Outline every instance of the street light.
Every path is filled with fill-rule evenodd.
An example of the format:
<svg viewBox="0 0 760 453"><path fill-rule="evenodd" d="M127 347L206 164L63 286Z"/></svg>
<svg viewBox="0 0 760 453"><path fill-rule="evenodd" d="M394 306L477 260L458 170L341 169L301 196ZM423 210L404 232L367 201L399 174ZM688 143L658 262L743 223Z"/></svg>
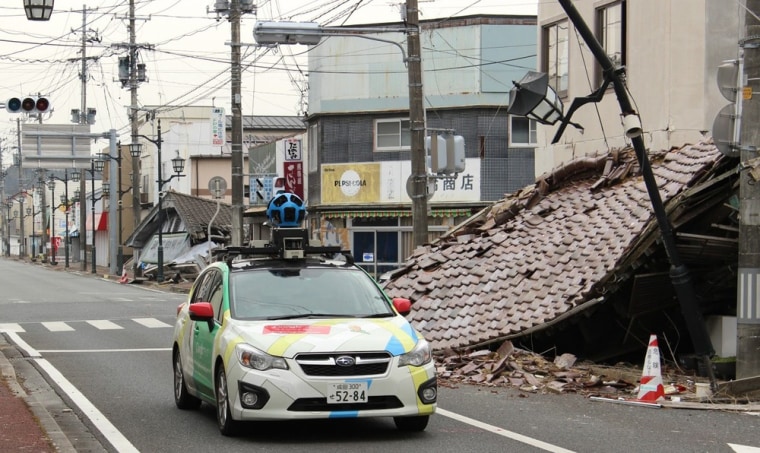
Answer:
<svg viewBox="0 0 760 453"><path fill-rule="evenodd" d="M121 143L117 144L118 156L115 157L105 153L97 153L99 160L104 161L108 159L116 161L118 165L118 177L117 186L115 192L117 194L118 206L118 242L116 268L118 275L121 275L123 270L123 239L122 235L123 225L122 219L123 207L121 200L122 196L132 190L138 190L133 186L121 191L122 181L122 166ZM139 158L141 153L141 144L137 143L132 143L128 145L130 155L134 161Z"/></svg>
<svg viewBox="0 0 760 453"><path fill-rule="evenodd" d="M137 142L136 138L141 137L157 146L157 159L158 163L157 170L158 198L158 238L157 261L157 273L156 280L163 283L163 235L162 231L163 219L162 191L165 184L176 178L184 177L186 175L180 174L184 171L185 160L181 158L178 150L176 157L171 159L173 172L176 172L167 179L163 179L162 170L163 165L162 156L161 122L158 119L157 130L157 137L155 140L143 135L133 135L130 147L130 154L136 155L140 155L142 145Z"/></svg>
<svg viewBox="0 0 760 453"><path fill-rule="evenodd" d="M404 55L404 63L408 63L409 109L411 144L411 157L410 194L412 205L413 238L415 247L424 245L428 240L427 185L428 176L427 171L425 145L426 128L423 102L419 16L416 0L407 0L406 5L406 27L357 28L343 27L324 27L314 23L284 22L258 22L254 27L254 38L258 44L266 46L297 43L311 45L317 45L323 36L350 36L391 43L399 47ZM407 37L408 58L403 48L399 43L366 35L366 33L381 33L384 32L406 33Z"/></svg>
<svg viewBox="0 0 760 453"><path fill-rule="evenodd" d="M65 191L61 196L61 205L65 205L65 235L64 239L65 259L65 268L69 268L70 258L69 238L70 234L69 219L70 206L69 201L68 182L70 181L76 183L80 182L80 173L74 170L70 176L68 173L68 169L64 169L64 179L51 174L48 178L48 184L52 191L54 187L54 181L57 180L64 183ZM51 197L54 195L51 191ZM50 202L53 203L52 197ZM52 238L51 240L51 247L52 245Z"/></svg>
<svg viewBox="0 0 760 453"><path fill-rule="evenodd" d="M57 248L55 245L55 211L57 207L53 206L54 202L54 198L55 180L51 178L52 179L48 179L47 184L50 191L51 196L50 201L51 221L50 248L50 264L55 265L57 264L56 260Z"/></svg>
<svg viewBox="0 0 760 453"><path fill-rule="evenodd" d="M24 0L24 9L28 20L33 21L47 21L50 19L54 5L54 0Z"/></svg>
<svg viewBox="0 0 760 453"><path fill-rule="evenodd" d="M510 104L514 101L516 105L515 112L530 113L520 110L526 105L531 103L544 112L533 116L536 120L545 124L553 124L561 118L562 122L552 143L556 143L567 125L570 117L575 110L586 103L600 101L609 85L612 85L622 113L626 136L631 139L656 220L658 224L664 248L671 264L670 277L684 316L696 355L702 357L714 391L717 387L710 359L714 352L710 337L702 317L688 270L682 261L675 242L671 224L667 216L647 154L642 135L641 122L629 98L626 86L622 78L626 68L617 66L609 57L570 0L559 0L559 2L594 56L601 66L605 82L590 96L574 99L566 116L555 117L556 113L547 112L546 104L555 105L551 94L536 102L542 83L542 76L532 77L524 83L516 83L510 94ZM537 86L536 90L527 90L530 86ZM513 112L510 105L509 112Z"/></svg>
<svg viewBox="0 0 760 453"><path fill-rule="evenodd" d="M10 257L10 244L11 242L10 235L11 211L13 204L12 198L8 198L5 202L4 201L1 206L6 208L6 214L5 219L7 220L6 224L7 236L6 256Z"/></svg>
<svg viewBox="0 0 760 453"><path fill-rule="evenodd" d="M109 197L110 191L110 185L106 182L101 182L101 188L102 192L100 196L95 197L95 176L96 172L102 172L104 165L104 161L94 158L96 159L91 159L91 168L83 170L91 174L91 208L92 230L91 255L92 256L91 265L91 273L95 274L97 272L96 267L96 233L97 223L95 217L95 203L101 199Z"/></svg>

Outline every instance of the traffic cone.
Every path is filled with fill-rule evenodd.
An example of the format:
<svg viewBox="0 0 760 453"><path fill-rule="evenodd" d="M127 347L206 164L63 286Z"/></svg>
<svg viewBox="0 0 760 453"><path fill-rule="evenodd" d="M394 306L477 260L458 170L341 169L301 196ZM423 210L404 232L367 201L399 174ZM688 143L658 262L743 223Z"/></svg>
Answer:
<svg viewBox="0 0 760 453"><path fill-rule="evenodd" d="M128 283L128 278L126 268L124 268L122 274L122 275L119 281L121 284L125 284Z"/></svg>
<svg viewBox="0 0 760 453"><path fill-rule="evenodd" d="M652 334L650 337L637 399L640 401L653 402L664 399L664 386L661 373L660 362L660 354L656 335Z"/></svg>

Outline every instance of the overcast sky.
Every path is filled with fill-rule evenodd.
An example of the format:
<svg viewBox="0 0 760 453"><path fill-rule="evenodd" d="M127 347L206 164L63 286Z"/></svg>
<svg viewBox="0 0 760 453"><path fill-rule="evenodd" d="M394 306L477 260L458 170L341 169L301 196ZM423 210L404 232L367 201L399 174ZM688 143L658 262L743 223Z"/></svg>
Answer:
<svg viewBox="0 0 760 453"><path fill-rule="evenodd" d="M52 20L48 22L31 22L26 20L22 0L3 0L0 7L0 102L4 103L9 97L41 93L51 99L55 112L42 118L46 124L70 124L70 109L80 107L83 92L81 79L83 18L86 22L87 68L86 106L97 109L97 120L92 132L114 129L123 136L128 133L127 107L130 103L130 93L118 80L118 57L128 55L127 47L118 45L129 43L128 22L129 0L88 0L84 1L56 0ZM138 96L140 105L213 105L224 107L229 115L230 85L230 23L223 18L219 21L214 11L214 0L135 0L137 43L146 46L139 53L139 62L146 64L148 81L139 85ZM242 48L243 79L242 84L243 110L244 115L298 115L305 109L306 48L302 46L283 46L279 49L260 49L251 45ZM241 41L254 44L252 32L256 20L312 21L331 26L399 21L403 2L387 0L256 0L257 14L245 15L241 23ZM537 0L418 0L421 20L476 14L536 14ZM16 116L2 109L0 115L4 116L0 136L15 145Z"/></svg>

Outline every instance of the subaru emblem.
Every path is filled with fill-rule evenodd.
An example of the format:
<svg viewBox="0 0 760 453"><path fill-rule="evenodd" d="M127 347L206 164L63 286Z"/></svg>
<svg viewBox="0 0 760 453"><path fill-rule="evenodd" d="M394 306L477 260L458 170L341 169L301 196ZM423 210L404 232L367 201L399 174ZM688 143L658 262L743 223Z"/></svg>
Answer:
<svg viewBox="0 0 760 453"><path fill-rule="evenodd" d="M345 367L349 367L354 365L355 361L353 357L349 356L340 356L336 358L336 363L338 366Z"/></svg>

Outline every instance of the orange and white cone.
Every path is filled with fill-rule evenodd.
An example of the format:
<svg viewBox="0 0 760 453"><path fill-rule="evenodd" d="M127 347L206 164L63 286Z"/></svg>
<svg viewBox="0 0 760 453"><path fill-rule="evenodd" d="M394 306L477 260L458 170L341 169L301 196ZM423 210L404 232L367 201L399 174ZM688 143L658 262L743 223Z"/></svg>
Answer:
<svg viewBox="0 0 760 453"><path fill-rule="evenodd" d="M121 284L125 284L128 283L128 278L126 268L124 268L122 274L122 275L119 281Z"/></svg>
<svg viewBox="0 0 760 453"><path fill-rule="evenodd" d="M660 354L656 335L652 334L650 338L639 388L637 399L640 401L653 402L664 399L664 386L661 373L660 362Z"/></svg>

